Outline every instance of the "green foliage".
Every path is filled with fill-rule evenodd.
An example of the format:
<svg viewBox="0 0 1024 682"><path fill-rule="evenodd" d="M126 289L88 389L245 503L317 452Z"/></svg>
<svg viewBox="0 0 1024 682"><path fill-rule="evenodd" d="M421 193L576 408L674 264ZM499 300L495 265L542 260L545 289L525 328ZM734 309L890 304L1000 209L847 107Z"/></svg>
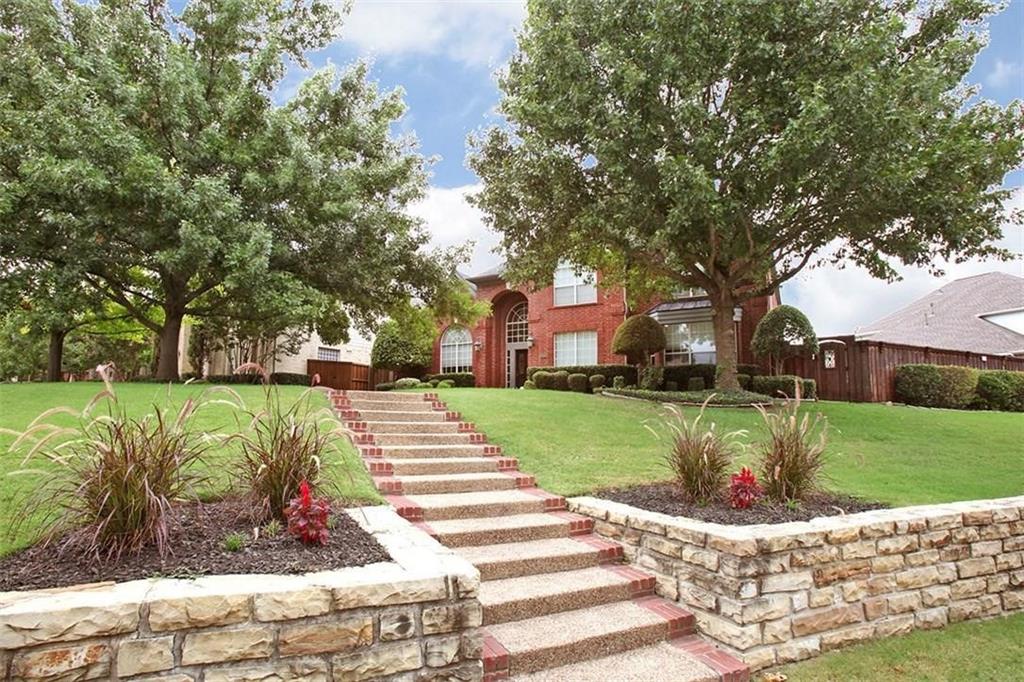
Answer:
<svg viewBox="0 0 1024 682"><path fill-rule="evenodd" d="M741 388L748 391L753 390L753 377L748 374L739 373L741 374L737 374L737 380Z"/></svg>
<svg viewBox="0 0 1024 682"><path fill-rule="evenodd" d="M776 376L755 376L750 379L751 390L775 397L796 397L796 392L799 384L800 395L801 399L816 400L816 382L812 379L803 379L794 375L778 375Z"/></svg>
<svg viewBox="0 0 1024 682"><path fill-rule="evenodd" d="M528 390L533 390L537 389L537 385L532 381L530 380L526 380L523 385L523 389Z"/></svg>
<svg viewBox="0 0 1024 682"><path fill-rule="evenodd" d="M641 390L654 391L660 390L664 381L665 369L663 366L645 366L640 369L638 383Z"/></svg>
<svg viewBox="0 0 1024 682"><path fill-rule="evenodd" d="M570 373L567 378L568 390L580 393L587 393L589 388L589 383L588 378L585 374L579 373Z"/></svg>
<svg viewBox="0 0 1024 682"><path fill-rule="evenodd" d="M718 321L730 320L736 303L774 291L810 264L838 261L860 265L875 277L896 279L899 263L939 270L939 263L966 257L1010 255L997 246L1009 190L1002 188L1005 174L1020 165L1024 146L1024 109L1017 100L1001 108L964 83L984 42L983 23L1000 5L979 0L937 3L858 1L851 2L620 0L533 0L518 39L518 51L500 79L502 124L473 137L469 164L484 183L473 199L500 238L507 276L513 284L546 280L561 260L601 271L604 284L622 284L637 302L668 293L681 285L705 288ZM727 324L716 324L715 340L723 375L718 387L735 388L736 341Z"/></svg>
<svg viewBox="0 0 1024 682"><path fill-rule="evenodd" d="M692 420L680 409L672 405L665 405L666 414L663 425L671 443L671 449L665 459L684 498L689 502L708 503L720 498L725 490L732 464L741 449L740 438L745 432L734 432L724 433L718 430L714 421L705 427L701 422L704 418L707 401ZM657 435L657 431L650 429Z"/></svg>
<svg viewBox="0 0 1024 682"><path fill-rule="evenodd" d="M698 377L703 379L705 387L711 387L715 386L715 380L716 366L712 364L706 364L700 363L689 365L674 365L665 367L665 379L676 382L680 386L688 386L690 379Z"/></svg>
<svg viewBox="0 0 1024 682"><path fill-rule="evenodd" d="M769 310L756 326L751 343L751 349L757 357L769 360L775 374L782 374L782 364L785 358L804 353L818 353L818 339L808 318L798 309L792 306L783 304Z"/></svg>
<svg viewBox="0 0 1024 682"><path fill-rule="evenodd" d="M705 390L706 386L703 377L696 376L690 378L687 383L687 391L693 392L697 392Z"/></svg>
<svg viewBox="0 0 1024 682"><path fill-rule="evenodd" d="M569 372L565 370L560 370L552 373L550 379L550 386L553 390L566 391L569 389L568 380Z"/></svg>
<svg viewBox="0 0 1024 682"><path fill-rule="evenodd" d="M592 392L596 392L600 389L604 387L606 383L606 379L604 375L598 374L593 374L588 379L589 385Z"/></svg>
<svg viewBox="0 0 1024 682"><path fill-rule="evenodd" d="M396 389L395 382L384 382L376 385L375 388L376 391L390 391Z"/></svg>
<svg viewBox="0 0 1024 682"><path fill-rule="evenodd" d="M283 525L278 519L274 518L269 521L262 527L261 532L264 535L271 538L276 537L280 534L283 529Z"/></svg>
<svg viewBox="0 0 1024 682"><path fill-rule="evenodd" d="M624 376L620 375L616 375L613 379L612 385L614 389L623 389L626 385L626 380Z"/></svg>
<svg viewBox="0 0 1024 682"><path fill-rule="evenodd" d="M233 532L225 536L222 543L224 549L229 552L237 552L242 550L245 546L247 542L247 536L241 533Z"/></svg>
<svg viewBox="0 0 1024 682"><path fill-rule="evenodd" d="M302 373L296 373L274 372L269 375L271 384L285 385L312 386L312 376Z"/></svg>
<svg viewBox="0 0 1024 682"><path fill-rule="evenodd" d="M663 351L666 345L666 339L663 325L647 315L634 315L625 319L616 330L612 342L612 353L619 355L625 355L630 362L644 366L648 364L651 355Z"/></svg>
<svg viewBox="0 0 1024 682"><path fill-rule="evenodd" d="M1024 372L1001 370L988 370L979 372L977 387L977 406L983 409L1019 412L1024 411Z"/></svg>
<svg viewBox="0 0 1024 682"><path fill-rule="evenodd" d="M427 378L432 381L452 381L455 387L466 388L471 388L476 385L474 373L469 372L459 372L455 373L441 373L428 375Z"/></svg>
<svg viewBox="0 0 1024 682"><path fill-rule="evenodd" d="M959 409L967 408L974 402L978 380L978 370L966 367L933 365L929 364L909 364L897 366L894 376L894 387L897 400L907 404L920 406Z"/></svg>
<svg viewBox="0 0 1024 682"><path fill-rule="evenodd" d="M538 389L549 390L553 388L553 378L552 380L553 373L543 370L539 370L532 373L532 380Z"/></svg>
<svg viewBox="0 0 1024 682"><path fill-rule="evenodd" d="M403 373L415 374L430 366L433 360L433 346L436 330L429 321L418 315L409 315L407 322L417 320L412 324L404 324L396 320L390 320L382 324L375 337L371 351L371 365L375 368L392 370Z"/></svg>
<svg viewBox="0 0 1024 682"><path fill-rule="evenodd" d="M455 387L455 383L451 380L442 380L435 382L428 382L428 386L435 387L441 389L446 389Z"/></svg>
<svg viewBox="0 0 1024 682"><path fill-rule="evenodd" d="M604 376L606 384L611 384L616 376L622 376L627 383L636 383L637 368L629 365L609 365L572 366L552 367L528 367L527 372L527 378L533 378L534 373L542 371L551 372L563 370L573 373L581 373L591 377L595 375Z"/></svg>
<svg viewBox="0 0 1024 682"><path fill-rule="evenodd" d="M678 383L674 381L666 381L664 384L664 390L671 392L678 392L679 388Z"/></svg>
<svg viewBox="0 0 1024 682"><path fill-rule="evenodd" d="M771 411L761 406L756 406L762 417L768 438L759 444L759 478L766 494L771 499L783 502L798 502L819 489L826 462L827 420L819 413L811 417L810 413L799 414L801 400L797 398L785 401L782 407Z"/></svg>
<svg viewBox="0 0 1024 682"><path fill-rule="evenodd" d="M416 388L421 383L419 379L412 377L408 377L404 378L401 378L395 381L394 385L396 389L405 389Z"/></svg>
<svg viewBox="0 0 1024 682"><path fill-rule="evenodd" d="M774 400L766 395L744 391L730 391L708 390L696 392L687 392L653 391L624 387L620 388L605 389L604 394L635 398L665 403L676 403L692 405L731 406L749 406L761 404L771 404Z"/></svg>
<svg viewBox="0 0 1024 682"><path fill-rule="evenodd" d="M761 367L755 364L737 364L737 372L741 374L746 374L750 376L759 376L764 373Z"/></svg>

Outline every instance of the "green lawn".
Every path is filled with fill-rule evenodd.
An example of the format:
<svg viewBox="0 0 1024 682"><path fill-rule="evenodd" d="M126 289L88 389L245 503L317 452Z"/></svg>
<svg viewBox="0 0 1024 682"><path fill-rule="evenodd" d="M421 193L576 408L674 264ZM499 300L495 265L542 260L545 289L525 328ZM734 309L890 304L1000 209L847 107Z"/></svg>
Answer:
<svg viewBox="0 0 1024 682"><path fill-rule="evenodd" d="M938 631L918 631L908 635L881 640L826 654L816 659L777 669L788 677L789 682L921 682L987 681L996 682L1024 679L1024 614L982 622L959 623Z"/></svg>
<svg viewBox="0 0 1024 682"><path fill-rule="evenodd" d="M1024 415L1009 413L948 411L873 404L821 402L807 404L805 409L818 411L827 417L831 433L827 471L832 489L896 505L921 504L1024 494ZM440 397L474 423L511 456L519 458L522 470L537 476L540 485L563 496L584 494L602 487L665 479L668 472L661 460L667 444L658 441L643 425L659 420L661 408L654 403L563 392L475 388L442 390ZM728 430L749 430L747 441L761 437L761 417L749 408L709 408L704 418ZM697 408L685 408L692 415Z"/></svg>
<svg viewBox="0 0 1024 682"><path fill-rule="evenodd" d="M39 414L52 407L66 406L81 410L103 385L92 382L54 384L0 384L0 427L21 431ZM138 383L116 384L118 399L134 416L154 412L154 405L179 407L186 398L200 394L207 387L200 385L172 385L168 396L168 385ZM16 514L16 507L23 494L39 483L38 475L9 476L10 472L23 468L22 459L7 453L14 437L0 433L0 529L7 529ZM353 501L375 503L381 500L354 449L345 439L341 444L343 454L336 461L324 463L330 477L337 483L343 496ZM208 452L204 467L211 480L202 494L213 497L227 490L230 479L231 451L225 447ZM230 432L236 430L235 409L225 405L210 405L197 412L196 428L209 432ZM0 530L0 555L25 545L31 538L31 528L26 528L15 538ZM250 409L259 409L264 399L263 388L258 386L233 386ZM282 386L273 390L280 390L283 403L289 404L297 399L305 389L297 386ZM318 394L312 398L326 406L326 398ZM72 424L75 419L60 417L63 423ZM40 460L36 459L31 467L40 469Z"/></svg>

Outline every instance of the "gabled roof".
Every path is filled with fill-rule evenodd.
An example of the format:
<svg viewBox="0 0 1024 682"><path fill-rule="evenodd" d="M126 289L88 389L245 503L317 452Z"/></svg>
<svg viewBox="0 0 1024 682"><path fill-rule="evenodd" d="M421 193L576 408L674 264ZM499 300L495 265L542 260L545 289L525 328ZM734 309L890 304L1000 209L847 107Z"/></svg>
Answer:
<svg viewBox="0 0 1024 682"><path fill-rule="evenodd" d="M985 318L996 314L1024 310L1024 278L1001 272L992 272L953 281L903 308L859 329L856 334L857 340L868 340L940 349L959 350L995 355L1024 353L1024 335Z"/></svg>
<svg viewBox="0 0 1024 682"><path fill-rule="evenodd" d="M496 266L487 270L465 278L469 282L474 283L497 279L504 279L505 263L503 262Z"/></svg>

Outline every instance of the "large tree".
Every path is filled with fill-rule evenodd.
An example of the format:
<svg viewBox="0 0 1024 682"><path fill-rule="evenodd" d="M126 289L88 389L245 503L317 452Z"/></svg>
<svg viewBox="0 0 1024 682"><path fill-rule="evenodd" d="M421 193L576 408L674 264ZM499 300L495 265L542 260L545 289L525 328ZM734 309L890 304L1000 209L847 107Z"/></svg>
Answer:
<svg viewBox="0 0 1024 682"><path fill-rule="evenodd" d="M737 388L733 309L742 301L774 290L810 264L820 261L858 264L877 277L895 279L897 262L938 270L941 260L1004 255L992 242L1001 236L1004 174L1021 162L1024 119L1019 101L1006 108L977 99L977 89L963 82L984 42L981 24L995 8L982 0L838 0L832 3L815 0L533 0L519 40L519 51L500 80L506 124L475 137L469 164L485 181L476 201L501 237L510 276L519 281L546 281L559 260L597 268L637 300L689 286L704 288L712 301L721 386Z"/></svg>
<svg viewBox="0 0 1024 682"><path fill-rule="evenodd" d="M404 208L423 193L425 164L412 139L391 137L392 125L404 110L400 92L379 93L360 64L340 73L330 68L313 73L282 107L274 103L289 61L306 67L305 52L324 47L336 34L341 18L329 0L191 0L178 15L159 0L113 0L89 3L72 0L7 0L0 9L0 256L81 270L90 285L127 310L159 337L157 377L176 379L179 335L184 316L258 315L291 302L317 311L316 328L333 339L351 322L366 328L410 295L428 299L454 269L451 259L425 254L426 233Z"/></svg>

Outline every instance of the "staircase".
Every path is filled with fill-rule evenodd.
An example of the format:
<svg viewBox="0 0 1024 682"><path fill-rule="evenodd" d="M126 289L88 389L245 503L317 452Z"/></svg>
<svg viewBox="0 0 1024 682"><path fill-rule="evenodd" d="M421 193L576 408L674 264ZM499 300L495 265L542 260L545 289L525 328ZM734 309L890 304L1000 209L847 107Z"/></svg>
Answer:
<svg viewBox="0 0 1024 682"><path fill-rule="evenodd" d="M593 535L593 520L566 511L565 499L537 488L533 477L519 471L516 459L507 456L431 393L336 391L331 396L377 486L401 515L478 567L482 580L479 599L483 607L485 682L509 679L536 682L562 680L569 682L601 681L740 682L750 679L744 664L703 641L695 632L695 618L677 604L654 595L655 577L624 564L622 546Z"/></svg>

